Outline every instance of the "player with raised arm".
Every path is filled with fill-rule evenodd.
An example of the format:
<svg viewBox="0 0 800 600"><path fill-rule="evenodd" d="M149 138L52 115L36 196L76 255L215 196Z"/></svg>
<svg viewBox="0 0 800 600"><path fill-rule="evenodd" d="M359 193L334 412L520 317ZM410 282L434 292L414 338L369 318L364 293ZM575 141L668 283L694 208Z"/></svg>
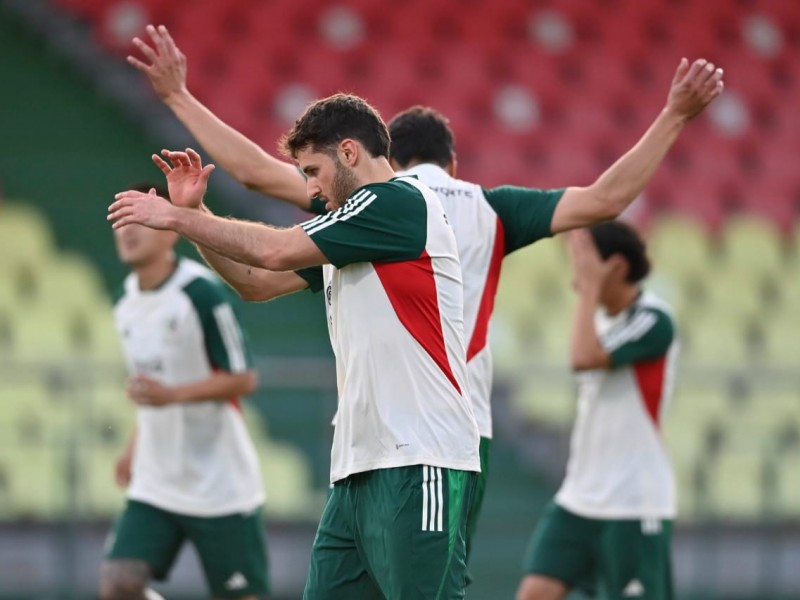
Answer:
<svg viewBox="0 0 800 600"><path fill-rule="evenodd" d="M437 192L457 238L464 283L464 324L472 402L481 437L482 468L468 525L468 549L485 490L492 425L490 400L493 368L487 337L502 260L510 252L560 232L616 217L641 193L686 122L703 110L723 90L722 70L701 59L690 65L684 58L679 65L669 91L665 107L638 143L590 186L548 190L503 186L491 190L456 178L456 154L454 137L445 117L432 109L417 106L401 113L390 121L391 161L394 168L415 175ZM307 196L303 178L293 166L274 157L217 118L192 95L186 87L187 61L164 27L147 27L152 46L137 38L135 42L150 63L129 56L128 61L147 75L157 93L218 163L244 185L316 213L325 204ZM251 293L243 281L230 283L246 297Z"/></svg>
<svg viewBox="0 0 800 600"><path fill-rule="evenodd" d="M247 433L238 398L254 391L258 379L249 364L247 349L230 300L231 293L206 266L175 256L173 249L178 235L132 224L114 230L119 258L132 269L116 299L114 313L130 376L126 392L137 405L137 426L115 472L118 484L127 487L128 502L114 529L109 550L101 569L100 596L103 600L138 600L148 597L147 582L165 578L185 540L195 545L213 598L255 599L267 592L267 561L261 514L264 495L257 455Z"/></svg>
<svg viewBox="0 0 800 600"><path fill-rule="evenodd" d="M640 287L650 268L644 244L634 229L620 222L608 222L570 233L568 239L578 300L573 320L571 343L571 365L579 384L579 404L565 481L534 532L525 562L526 573L517 593L517 600L561 600L575 587L593 591L599 587L608 599L671 600L673 596L670 553L672 521L676 514L675 482L659 428L672 391L677 350L674 322L669 307L652 293Z"/></svg>
<svg viewBox="0 0 800 600"><path fill-rule="evenodd" d="M336 358L339 402L331 460L332 490L315 539L305 595L307 599L327 598L463 599L466 580L465 526L479 462L477 428L470 404L463 334L463 290L456 242L437 195L412 177L396 177L388 161L389 134L378 113L359 97L338 94L310 105L284 140L284 149L307 175L307 197L321 197L334 211L288 229L219 218L199 206L199 198L181 199L181 207L155 196L133 191L121 193L108 209L115 228L131 223L173 230L202 246L211 263L233 281L250 279L250 293L262 300L306 288L325 292L329 331ZM174 167L192 169L192 155L175 155ZM196 165L196 181L202 183L209 176Z"/></svg>

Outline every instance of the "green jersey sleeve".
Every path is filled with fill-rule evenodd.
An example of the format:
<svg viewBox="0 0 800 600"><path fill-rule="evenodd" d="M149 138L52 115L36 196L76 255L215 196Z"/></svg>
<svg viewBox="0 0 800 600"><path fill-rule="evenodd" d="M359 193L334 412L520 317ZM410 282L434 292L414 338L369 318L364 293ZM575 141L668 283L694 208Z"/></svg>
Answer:
<svg viewBox="0 0 800 600"><path fill-rule="evenodd" d="M665 355L673 341L675 336L675 331L672 319L666 313L648 308L637 310L629 321L617 329L613 329L602 341L604 347L610 356L612 369L640 362L655 359Z"/></svg>
<svg viewBox="0 0 800 600"><path fill-rule="evenodd" d="M252 361L245 336L241 329L227 290L220 282L199 276L183 288L192 303L201 323L206 350L209 361L214 368L233 373L242 373L249 369Z"/></svg>
<svg viewBox="0 0 800 600"><path fill-rule="evenodd" d="M369 184L356 191L340 209L301 224L303 228L332 264L338 268L360 262L396 262L418 258L424 251L427 233L427 207L423 196L413 185L400 181L390 181L383 183Z"/></svg>
<svg viewBox="0 0 800 600"><path fill-rule="evenodd" d="M309 285L310 290L315 293L320 291L323 289L324 285L323 271L321 266L313 267L295 270L295 273L307 281Z"/></svg>
<svg viewBox="0 0 800 600"><path fill-rule="evenodd" d="M506 185L490 189L484 189L483 192L488 202L499 218L504 228L506 244L505 253L509 254L520 248L552 235L551 226L554 211L564 192L564 189L543 190Z"/></svg>

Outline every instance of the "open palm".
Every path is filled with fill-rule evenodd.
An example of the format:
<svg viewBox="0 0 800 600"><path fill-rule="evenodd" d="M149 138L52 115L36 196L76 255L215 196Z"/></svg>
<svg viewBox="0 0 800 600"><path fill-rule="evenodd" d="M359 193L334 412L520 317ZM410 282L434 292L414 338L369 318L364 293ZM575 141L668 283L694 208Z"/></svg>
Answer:
<svg viewBox="0 0 800 600"><path fill-rule="evenodd" d="M198 153L188 147L185 152L162 150L162 155L170 161L172 165L157 155L152 156L153 161L166 176L167 180L170 199L175 206L190 208L200 207L207 188L208 179L215 166L210 164L203 167L201 158Z"/></svg>

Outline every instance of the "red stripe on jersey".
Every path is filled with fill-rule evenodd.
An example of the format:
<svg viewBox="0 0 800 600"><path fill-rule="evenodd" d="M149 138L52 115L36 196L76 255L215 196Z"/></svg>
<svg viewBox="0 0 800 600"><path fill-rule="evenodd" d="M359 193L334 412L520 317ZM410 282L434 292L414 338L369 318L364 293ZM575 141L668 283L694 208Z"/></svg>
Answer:
<svg viewBox="0 0 800 600"><path fill-rule="evenodd" d="M411 335L431 357L460 394L460 387L452 371L447 354L438 302L438 295L431 258L425 250L419 260L389 263L373 263L376 272L398 318Z"/></svg>
<svg viewBox="0 0 800 600"><path fill-rule="evenodd" d="M633 368L641 395L643 399L648 413L657 427L660 427L661 406L663 399L663 391L666 363L666 356L656 359L633 364Z"/></svg>
<svg viewBox="0 0 800 600"><path fill-rule="evenodd" d="M505 254L505 235L502 223L498 217L496 223L496 229L494 245L490 261L489 268L478 311L474 331L467 350L467 361L469 361L482 350L486 347L489 323L493 312L498 285L502 262Z"/></svg>
<svg viewBox="0 0 800 600"><path fill-rule="evenodd" d="M233 408L240 412L241 412L241 406L239 397L232 397L228 400L233 407Z"/></svg>

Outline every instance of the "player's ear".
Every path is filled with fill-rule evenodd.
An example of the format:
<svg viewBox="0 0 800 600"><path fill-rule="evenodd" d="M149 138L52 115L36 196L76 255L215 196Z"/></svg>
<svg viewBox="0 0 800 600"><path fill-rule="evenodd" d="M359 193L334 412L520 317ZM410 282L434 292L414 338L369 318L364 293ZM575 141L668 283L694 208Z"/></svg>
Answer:
<svg viewBox="0 0 800 600"><path fill-rule="evenodd" d="M338 148L341 162L349 167L353 167L358 160L361 149L358 143L352 139L348 138L343 140L340 143Z"/></svg>
<svg viewBox="0 0 800 600"><path fill-rule="evenodd" d="M455 152L453 152L449 163L446 169L447 172L451 177L456 178L457 168L457 156Z"/></svg>
<svg viewBox="0 0 800 600"><path fill-rule="evenodd" d="M608 258L608 262L612 264L610 267L615 279L619 281L627 281L630 269L630 266L627 260L620 254L614 254Z"/></svg>

